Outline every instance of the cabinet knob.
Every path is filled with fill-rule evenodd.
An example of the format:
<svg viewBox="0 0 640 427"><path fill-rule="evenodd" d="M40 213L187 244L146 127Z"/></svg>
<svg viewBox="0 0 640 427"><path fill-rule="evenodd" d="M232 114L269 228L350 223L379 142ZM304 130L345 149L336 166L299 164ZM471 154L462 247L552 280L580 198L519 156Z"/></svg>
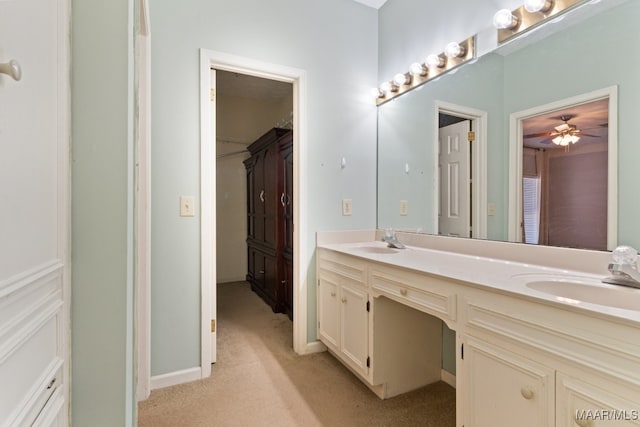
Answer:
<svg viewBox="0 0 640 427"><path fill-rule="evenodd" d="M261 274L265 274L265 271L263 270L261 270L257 273Z"/></svg>
<svg viewBox="0 0 640 427"><path fill-rule="evenodd" d="M263 191L262 189L259 196L262 203L263 202L264 204L265 199L264 197L265 193L264 189Z"/></svg>
<svg viewBox="0 0 640 427"><path fill-rule="evenodd" d="M347 299L348 298L344 297L341 299L342 303L346 303L347 301Z"/></svg>
<svg viewBox="0 0 640 427"><path fill-rule="evenodd" d="M583 427L592 427L593 425L593 424L591 420L582 419L578 419L576 416L575 421L575 422L578 426Z"/></svg>
<svg viewBox="0 0 640 427"><path fill-rule="evenodd" d="M407 294L407 289L400 289L400 293L402 296L406 296Z"/></svg>
<svg viewBox="0 0 640 427"><path fill-rule="evenodd" d="M336 292L331 292L330 296L331 295L333 297L337 296L336 295Z"/></svg>
<svg viewBox="0 0 640 427"><path fill-rule="evenodd" d="M534 395L534 390L527 386L526 386L521 389L521 394L524 399L529 400L533 399Z"/></svg>

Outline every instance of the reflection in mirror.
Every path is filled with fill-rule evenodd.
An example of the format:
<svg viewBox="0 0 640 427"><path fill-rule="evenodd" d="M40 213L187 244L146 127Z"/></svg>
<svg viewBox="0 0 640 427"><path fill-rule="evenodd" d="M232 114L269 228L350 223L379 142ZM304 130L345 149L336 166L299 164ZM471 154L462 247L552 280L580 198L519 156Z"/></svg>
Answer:
<svg viewBox="0 0 640 427"><path fill-rule="evenodd" d="M640 230L636 222L640 211L640 201L637 197L637 160L640 156L640 146L635 143L637 115L640 110L640 62L629 48L640 46L640 32L636 20L640 13L640 1L617 0L593 4L588 2L580 9L591 12L583 21L570 23L570 18L548 25L557 31L544 37L538 33L527 36L530 42L516 49L509 45L480 57L476 61L378 107L378 227L441 234L438 217L440 205L444 205L439 184L438 116L441 104L459 105L486 113L485 146L486 174L478 176L472 159L471 181L485 180L484 207L476 208L474 190L471 198L472 236L507 241L523 242L522 222L515 216L513 206L521 206L522 197L515 198L515 187L522 194L522 177L511 176L510 162L518 135L512 134L510 117L514 114L615 86L619 96L610 102L618 109L617 117L607 117L609 137L614 133L620 156L609 147L606 153L608 177L617 168L619 188L611 191L611 182L607 183L607 214L592 219L592 210L581 210L580 222L607 221L606 246L602 245L603 234L599 232L598 243L577 242L565 235L559 240L553 229L560 227L567 233L572 227L547 223L539 228L539 243L576 247L611 248L612 242L640 247ZM475 232L475 215L484 215L485 236ZM529 134L551 132L564 123L561 118L545 129L525 131ZM570 148L569 153L577 153L589 138L585 136ZM586 127L577 116L566 121L568 126ZM569 104L555 106L553 117L559 117L562 113ZM567 160L564 154L553 160L558 165ZM400 215L400 201L409 208ZM587 133L592 134L598 129L591 129ZM573 103L585 103L591 99Z"/></svg>
<svg viewBox="0 0 640 427"><path fill-rule="evenodd" d="M521 132L518 142L522 144L517 162L521 183L521 206L518 210L519 226L516 241L525 243L599 250L607 250L608 188L610 174L613 188L617 173L609 174L608 160L609 142L609 108L610 100L608 96L594 101L569 106L556 110L538 113L519 119ZM547 110L547 106L535 110Z"/></svg>

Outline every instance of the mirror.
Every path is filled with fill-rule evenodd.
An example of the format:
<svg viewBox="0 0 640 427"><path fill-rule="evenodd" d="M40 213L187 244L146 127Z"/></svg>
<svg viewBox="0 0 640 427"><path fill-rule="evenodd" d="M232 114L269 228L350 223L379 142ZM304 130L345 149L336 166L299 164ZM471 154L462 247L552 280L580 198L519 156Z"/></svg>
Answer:
<svg viewBox="0 0 640 427"><path fill-rule="evenodd" d="M546 106L557 105L556 116L568 105L562 102L614 87L618 96L612 103L617 109L617 116L608 118L608 128L617 150L609 153L607 174L617 178L618 186L607 194L608 219L607 245L610 250L612 242L640 247L640 232L636 224L640 203L637 197L636 159L640 158L640 145L635 142L636 115L640 108L640 61L632 53L640 41L640 32L635 23L635 17L640 16L640 2L624 1L575 23L569 19L548 25L562 29L544 37L537 34L524 46L516 49L509 44L378 107L378 228L393 228L432 234L459 235L505 241L524 241L513 229L520 226L522 204L520 200L522 176L513 171L514 154L523 141L522 121L511 116ZM440 157L451 148L465 154L469 166L469 196L451 190L451 182L456 180L454 168ZM474 142L466 145L440 132L442 116L453 116L464 120ZM468 235L449 231L441 216L468 212ZM603 2L596 5L585 4L582 9L602 6ZM559 245L574 246L565 239ZM518 161L521 169L523 158L521 153ZM442 182L448 194L443 196Z"/></svg>

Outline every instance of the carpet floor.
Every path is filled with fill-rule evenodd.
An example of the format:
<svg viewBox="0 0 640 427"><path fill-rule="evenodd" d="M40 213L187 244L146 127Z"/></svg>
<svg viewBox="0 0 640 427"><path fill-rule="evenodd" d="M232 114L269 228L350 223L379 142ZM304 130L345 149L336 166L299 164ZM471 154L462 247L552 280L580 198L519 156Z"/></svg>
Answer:
<svg viewBox="0 0 640 427"><path fill-rule="evenodd" d="M210 378L172 387L154 390L148 400L138 403L138 422L139 426L328 426L400 426L455 427L455 389L441 382L389 399L381 400L328 352L298 356L292 349L292 322L284 315L275 313L252 292L246 282L218 284L218 357Z"/></svg>

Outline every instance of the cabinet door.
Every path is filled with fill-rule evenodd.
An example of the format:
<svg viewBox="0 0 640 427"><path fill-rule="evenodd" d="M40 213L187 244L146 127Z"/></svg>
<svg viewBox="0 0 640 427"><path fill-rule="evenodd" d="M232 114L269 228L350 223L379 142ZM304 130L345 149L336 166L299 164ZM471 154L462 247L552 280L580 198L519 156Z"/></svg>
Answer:
<svg viewBox="0 0 640 427"><path fill-rule="evenodd" d="M346 284L342 284L340 292L341 299L340 302L341 352L349 362L351 366L362 374L366 375L368 371L367 361L368 355L368 313L367 309L368 295L365 289L358 286Z"/></svg>
<svg viewBox="0 0 640 427"><path fill-rule="evenodd" d="M339 332L338 323L339 319L338 304L339 299L338 292L339 286L334 282L326 278L321 277L319 281L318 294L318 334L322 342L334 351L338 350L338 336Z"/></svg>
<svg viewBox="0 0 640 427"><path fill-rule="evenodd" d="M490 344L467 338L464 343L464 353L462 362L466 386L466 408L462 410L466 414L464 425L478 427L512 426L527 427L546 427L554 425L554 370Z"/></svg>
<svg viewBox="0 0 640 427"><path fill-rule="evenodd" d="M277 147L273 146L265 149L264 156L264 204L264 215L263 219L264 223L264 233L263 237L265 245L275 249L277 245L277 226L280 198L280 193L278 190L278 183L279 157Z"/></svg>
<svg viewBox="0 0 640 427"><path fill-rule="evenodd" d="M603 379L597 379L595 383L598 387L558 372L556 380L557 409L556 420L556 426L571 426L594 427L602 426L611 427L628 427L640 425L640 390L628 390L622 391L618 380L608 386L604 383L598 384ZM607 391L607 388L612 389L624 394L625 398Z"/></svg>

